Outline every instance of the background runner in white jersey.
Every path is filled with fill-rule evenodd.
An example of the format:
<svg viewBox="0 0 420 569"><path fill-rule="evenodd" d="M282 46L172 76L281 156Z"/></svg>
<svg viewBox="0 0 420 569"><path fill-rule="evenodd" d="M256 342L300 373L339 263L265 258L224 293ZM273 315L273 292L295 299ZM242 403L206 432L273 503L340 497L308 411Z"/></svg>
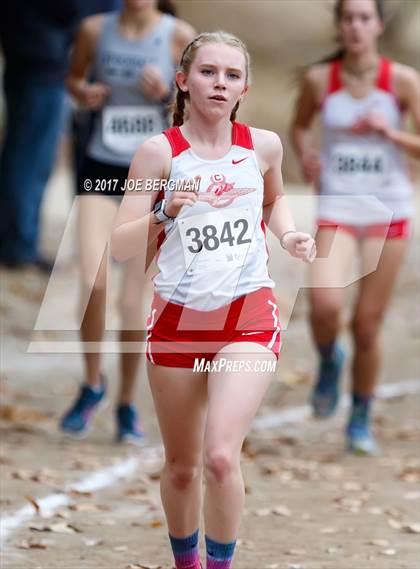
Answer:
<svg viewBox="0 0 420 569"><path fill-rule="evenodd" d="M354 257L359 253L362 267L377 268L359 281L356 301L351 318L351 331L354 343L352 368L353 382L353 402L346 431L348 448L356 453L375 454L378 449L371 431L371 406L379 376L380 359L379 338L380 329L402 261L406 252L412 208L410 201L412 191L407 164L408 156L420 158L420 135L401 131L402 119L406 111L411 113L416 128L420 131L420 83L418 73L413 69L381 57L378 51L378 39L384 30L385 14L383 0L338 0L335 4L336 23L342 45L338 53L308 68L305 74L293 124L293 141L307 181L314 183L319 194L317 246L321 256L327 257L334 241L334 247L341 251L334 265L324 266L322 276L314 266L310 292L312 333L320 355L320 364L317 381L312 394L312 403L315 416L324 418L332 415L337 407L340 377L344 361L344 351L337 341L345 295L341 283L351 268ZM320 159L313 146L310 132L312 120L319 111L321 115L322 133L322 150Z"/></svg>

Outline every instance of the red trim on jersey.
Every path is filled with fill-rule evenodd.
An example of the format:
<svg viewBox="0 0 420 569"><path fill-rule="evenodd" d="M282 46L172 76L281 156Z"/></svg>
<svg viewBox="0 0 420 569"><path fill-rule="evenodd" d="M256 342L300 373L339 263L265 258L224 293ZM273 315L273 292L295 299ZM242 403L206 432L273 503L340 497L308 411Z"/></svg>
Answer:
<svg viewBox="0 0 420 569"><path fill-rule="evenodd" d="M171 146L172 150L172 156L173 158L179 155L190 147L189 143L182 134L180 129L177 125L176 127L172 127L164 131L163 133L167 138Z"/></svg>
<svg viewBox="0 0 420 569"><path fill-rule="evenodd" d="M157 240L157 251L158 253L160 249L162 244L165 239L166 235L164 228L158 235Z"/></svg>
<svg viewBox="0 0 420 569"><path fill-rule="evenodd" d="M236 122L233 122L232 139L232 145L239 146L250 150L254 150L250 129L247 125Z"/></svg>
<svg viewBox="0 0 420 569"><path fill-rule="evenodd" d="M377 78L376 82L376 86L380 89L387 92L393 92L391 78L391 60L384 58L382 58L380 64Z"/></svg>
<svg viewBox="0 0 420 569"><path fill-rule="evenodd" d="M331 62L330 67L330 71L329 82L328 86L327 95L331 94L342 89L341 74L341 60L338 59Z"/></svg>
<svg viewBox="0 0 420 569"><path fill-rule="evenodd" d="M377 88L389 93L392 94L398 106L400 113L407 111L407 106L400 101L397 97L394 90L393 86L392 75L392 61L382 57L381 61L377 79L376 84Z"/></svg>

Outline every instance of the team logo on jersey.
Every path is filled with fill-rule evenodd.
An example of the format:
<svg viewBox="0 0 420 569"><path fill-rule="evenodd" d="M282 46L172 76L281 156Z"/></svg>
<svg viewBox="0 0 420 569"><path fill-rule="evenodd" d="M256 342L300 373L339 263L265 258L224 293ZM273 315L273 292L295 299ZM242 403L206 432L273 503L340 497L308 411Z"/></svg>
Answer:
<svg viewBox="0 0 420 569"><path fill-rule="evenodd" d="M228 207L236 198L255 191L255 188L234 188L234 183L230 183L226 181L226 177L222 174L215 174L211 176L211 182L206 191L199 194L198 199L207 203L216 208Z"/></svg>

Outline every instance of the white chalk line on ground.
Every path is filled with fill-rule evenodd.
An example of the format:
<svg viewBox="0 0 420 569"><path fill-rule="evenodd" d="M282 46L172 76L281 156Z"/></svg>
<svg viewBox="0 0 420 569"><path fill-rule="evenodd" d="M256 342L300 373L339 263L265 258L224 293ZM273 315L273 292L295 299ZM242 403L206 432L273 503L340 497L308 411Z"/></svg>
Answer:
<svg viewBox="0 0 420 569"><path fill-rule="evenodd" d="M73 499L68 493L72 491L83 492L93 492L111 486L119 480L126 478L137 472L143 472L163 457L163 449L159 446L154 447L148 447L140 450L138 456L133 456L110 467L94 472L80 481L66 485L61 493L55 493L45 497L36 500L41 512L45 514L51 515L60 508L68 505L73 502ZM26 505L14 513L6 517L2 517L0 521L0 547L3 548L7 540L13 532L19 528L23 523L33 518L36 514L35 508L30 505Z"/></svg>
<svg viewBox="0 0 420 569"><path fill-rule="evenodd" d="M163 450L161 446L150 446L141 450L138 455L131 457L112 466L95 472L78 482L66 486L62 493L56 493L36 500L41 511L51 515L58 509L71 503L73 498L65 493L74 490L81 492L92 492L111 486L119 480L126 478L135 473L142 473L155 462L163 458ZM272 413L255 419L252 426L253 430L259 431L280 426L286 424L299 423L304 421L311 416L311 409L309 404ZM16 530L25 522L35 517L36 513L34 506L27 505L0 520L0 548L3 549L6 542L12 534ZM386 400L420 392L420 380L406 380L397 383L385 384L379 387L376 397ZM350 399L348 395L343 395L340 400L340 409L348 408L350 404Z"/></svg>

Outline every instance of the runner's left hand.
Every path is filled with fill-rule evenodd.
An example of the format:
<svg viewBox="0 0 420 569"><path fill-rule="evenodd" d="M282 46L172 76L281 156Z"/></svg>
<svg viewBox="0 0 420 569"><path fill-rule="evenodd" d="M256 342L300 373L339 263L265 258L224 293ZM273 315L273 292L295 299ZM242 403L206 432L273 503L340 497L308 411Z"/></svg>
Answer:
<svg viewBox="0 0 420 569"><path fill-rule="evenodd" d="M169 95L170 89L164 81L161 71L157 67L150 65L144 66L139 86L143 93L152 100L157 101L161 101Z"/></svg>
<svg viewBox="0 0 420 569"><path fill-rule="evenodd" d="M285 235L282 241L283 247L288 251L291 256L301 259L308 263L312 263L316 256L316 245L312 236L306 233L296 231L285 234Z"/></svg>
<svg viewBox="0 0 420 569"><path fill-rule="evenodd" d="M354 125L350 129L352 133L362 135L375 133L387 138L390 131L390 127L387 122L384 116L380 112L376 111L371 111L359 118Z"/></svg>

